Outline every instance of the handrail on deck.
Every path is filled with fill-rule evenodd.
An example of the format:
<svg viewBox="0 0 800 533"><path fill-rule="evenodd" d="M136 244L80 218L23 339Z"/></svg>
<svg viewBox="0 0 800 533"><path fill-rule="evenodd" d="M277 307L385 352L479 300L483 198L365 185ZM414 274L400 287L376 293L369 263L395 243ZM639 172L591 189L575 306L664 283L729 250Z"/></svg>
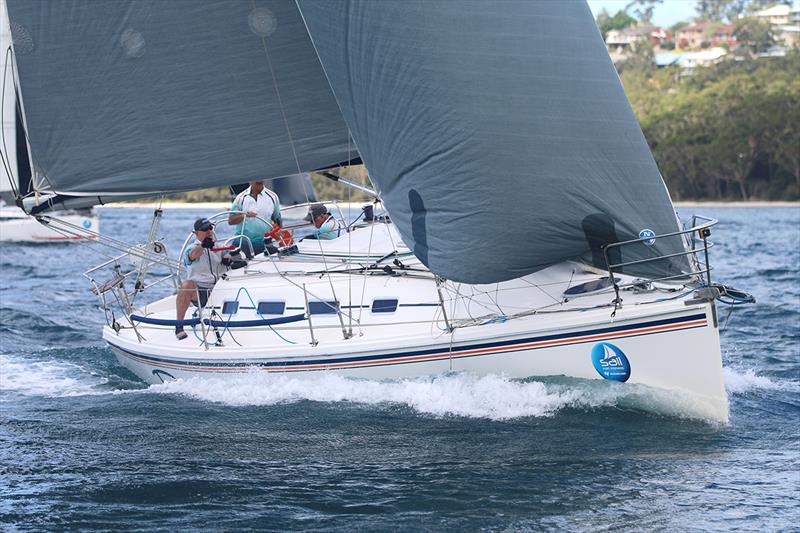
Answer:
<svg viewBox="0 0 800 533"><path fill-rule="evenodd" d="M708 251L714 244L708 240L711 226L717 224L718 220L700 215L693 215L691 227L681 230L660 235L656 235L612 243L602 247L605 263L609 274L609 278L614 288L616 297L614 301L615 309L620 305L622 300L619 295L620 284L617 283L614 269L621 269L627 266L638 265L675 257L689 256L694 259L694 264L696 268L685 273L657 278L648 281L663 281L688 277L705 275L707 284L711 285L711 267L709 261ZM626 262L612 263L609 259L609 250L638 243L671 237L682 236L691 236L691 245L682 252L659 255L653 257ZM694 246L698 235L703 243L702 249ZM696 254L701 251L704 253L704 261L700 261ZM698 220L703 220L702 224L697 224Z"/></svg>

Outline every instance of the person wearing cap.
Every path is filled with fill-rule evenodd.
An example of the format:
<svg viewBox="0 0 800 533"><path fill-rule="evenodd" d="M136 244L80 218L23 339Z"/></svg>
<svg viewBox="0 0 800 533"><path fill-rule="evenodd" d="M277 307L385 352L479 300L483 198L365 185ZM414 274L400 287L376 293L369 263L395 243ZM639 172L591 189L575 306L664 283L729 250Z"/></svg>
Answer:
<svg viewBox="0 0 800 533"><path fill-rule="evenodd" d="M236 226L236 234L244 236L248 239L241 238L239 244L249 257L250 249L247 243L247 239L251 241L254 254L261 254L264 250L264 234L278 226L282 226L279 198L274 192L266 188L262 180L251 181L249 187L236 196L231 206L231 213L228 218L228 224Z"/></svg>
<svg viewBox="0 0 800 533"><path fill-rule="evenodd" d="M336 220L328 211L324 204L318 203L310 205L308 213L305 218L305 221L312 222L316 229L314 233L303 238L310 239L328 240L338 238L340 229Z"/></svg>
<svg viewBox="0 0 800 533"><path fill-rule="evenodd" d="M176 316L178 321L183 320L191 302L200 307L205 305L214 286L222 274L227 271L230 260L229 255L213 249L215 244L214 226L207 218L199 218L194 223L195 243L185 251L183 258L184 263L188 270L187 278L181 285L176 298ZM178 325L175 329L175 334L178 340L186 339L187 335L182 326Z"/></svg>

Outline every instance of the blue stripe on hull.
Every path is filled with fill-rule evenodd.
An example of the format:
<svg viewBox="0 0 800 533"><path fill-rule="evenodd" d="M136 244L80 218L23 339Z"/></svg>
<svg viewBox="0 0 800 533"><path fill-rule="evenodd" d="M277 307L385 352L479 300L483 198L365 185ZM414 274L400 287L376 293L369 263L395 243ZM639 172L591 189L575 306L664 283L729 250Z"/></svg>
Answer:
<svg viewBox="0 0 800 533"><path fill-rule="evenodd" d="M203 369L199 367L214 367L220 371L240 369L281 367L287 370L275 370L291 372L291 367L298 367L318 365L334 365L348 363L362 363L359 368L405 364L413 364L422 361L393 361L391 360L440 354L444 358L451 357L451 350L449 346L400 353L342 357L322 359L317 358L297 361L234 361L214 360L192 361L151 356L133 352L114 346L126 356L155 366L182 367L187 370L206 371L216 371L212 369ZM707 319L703 313L680 317L646 322L623 326L615 326L575 332L459 346L452 346L452 352L458 352L496 348L511 347L518 345L576 338L575 342L568 344L584 344L598 340L579 340L577 338L618 332L622 336L629 331ZM492 355L495 351L489 353L467 354L461 355L454 353L451 358L456 359ZM521 347L517 350L511 349L501 353L512 353L517 351L549 348L553 346ZM627 335L627 337L654 335L663 332L657 331ZM681 329L693 329L707 326L703 324ZM423 361L432 361L438 359L430 358ZM297 369L305 371L316 369ZM370 365L368 361L376 361Z"/></svg>

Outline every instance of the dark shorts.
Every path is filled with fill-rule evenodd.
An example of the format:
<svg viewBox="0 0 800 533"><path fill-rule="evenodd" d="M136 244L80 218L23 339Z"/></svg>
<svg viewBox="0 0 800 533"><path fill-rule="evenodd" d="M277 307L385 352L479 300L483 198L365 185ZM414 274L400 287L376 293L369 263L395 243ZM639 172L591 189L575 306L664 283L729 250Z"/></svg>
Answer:
<svg viewBox="0 0 800 533"><path fill-rule="evenodd" d="M213 287L206 288L198 286L197 293L193 295L191 301L197 305L197 298L199 295L199 307L204 307L208 301L211 292Z"/></svg>

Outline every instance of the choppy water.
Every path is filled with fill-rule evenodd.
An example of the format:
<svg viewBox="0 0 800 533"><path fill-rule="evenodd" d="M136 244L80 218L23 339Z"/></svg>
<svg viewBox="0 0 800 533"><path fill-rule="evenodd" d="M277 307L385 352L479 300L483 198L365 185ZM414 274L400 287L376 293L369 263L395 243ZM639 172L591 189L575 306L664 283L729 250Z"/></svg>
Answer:
<svg viewBox="0 0 800 533"><path fill-rule="evenodd" d="M714 231L716 278L753 292L760 302L733 313L722 335L726 384L731 404L731 423L724 427L682 417L680 406L612 383L561 379L512 381L496 376L477 378L466 374L389 382L345 380L338 376L246 376L234 385L209 378L147 387L119 365L100 339L101 316L81 272L102 258L83 245L40 246L0 245L0 530L114 529L140 530L356 530L544 530L720 530L792 530L800 521L800 208L701 209L722 222ZM148 231L149 209L103 209L103 232L130 241L143 239ZM199 211L169 211L163 225L175 248Z"/></svg>

